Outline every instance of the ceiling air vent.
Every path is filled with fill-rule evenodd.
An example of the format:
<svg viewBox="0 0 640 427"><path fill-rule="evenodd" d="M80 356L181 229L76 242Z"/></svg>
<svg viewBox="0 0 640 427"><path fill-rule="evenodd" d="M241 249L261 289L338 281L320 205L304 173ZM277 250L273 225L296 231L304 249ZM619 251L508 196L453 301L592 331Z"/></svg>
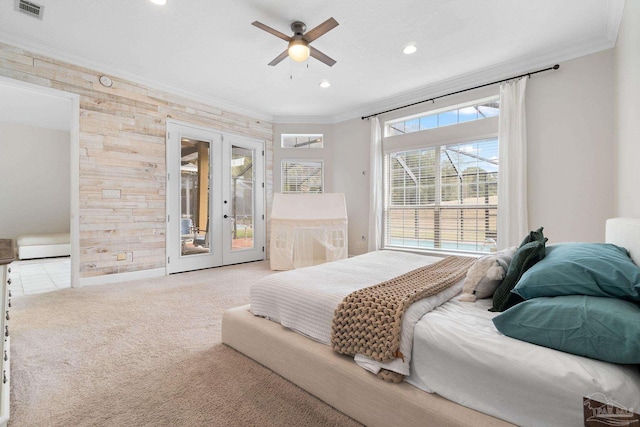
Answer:
<svg viewBox="0 0 640 427"><path fill-rule="evenodd" d="M16 6L17 10L28 15L41 19L44 11L44 6L39 5L25 0L16 0Z"/></svg>

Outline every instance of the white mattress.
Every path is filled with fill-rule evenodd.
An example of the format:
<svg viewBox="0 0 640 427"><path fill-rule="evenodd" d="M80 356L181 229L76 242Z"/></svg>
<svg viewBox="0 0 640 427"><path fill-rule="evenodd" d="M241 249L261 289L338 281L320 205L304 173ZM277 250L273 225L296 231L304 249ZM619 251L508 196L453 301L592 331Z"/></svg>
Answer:
<svg viewBox="0 0 640 427"><path fill-rule="evenodd" d="M31 246L38 245L36 246L47 245L69 244L70 240L70 233L45 233L41 234L32 234L19 236L17 239L18 246Z"/></svg>
<svg viewBox="0 0 640 427"><path fill-rule="evenodd" d="M38 234L24 235L17 238L18 254L20 260L26 259L65 256L70 255L71 246L70 243L70 233L50 233L46 234Z"/></svg>
<svg viewBox="0 0 640 427"><path fill-rule="evenodd" d="M265 317L297 332L327 345L331 344L331 326L335 310L343 299L352 292L365 287L371 286L442 259L438 257L432 257L394 251L376 251L348 259L296 270L287 271L267 276L252 286L250 291L251 303L251 312L255 315ZM385 363L375 362L361 355L356 356L356 362L366 369L376 372L382 367L408 376L412 341L413 327L423 314L446 301L460 292L462 288L462 281L434 297L426 298L412 305L404 315L400 344L400 350L405 356L404 362L400 359Z"/></svg>
<svg viewBox="0 0 640 427"><path fill-rule="evenodd" d="M457 403L519 425L528 426L583 426L583 411L582 398L600 393L608 399L637 412L640 407L640 373L636 366L611 364L565 353L506 337L496 330L491 320L497 313L487 312L492 303L486 300L474 304L451 300L422 317L415 328L411 376L405 380L417 387L440 395Z"/></svg>

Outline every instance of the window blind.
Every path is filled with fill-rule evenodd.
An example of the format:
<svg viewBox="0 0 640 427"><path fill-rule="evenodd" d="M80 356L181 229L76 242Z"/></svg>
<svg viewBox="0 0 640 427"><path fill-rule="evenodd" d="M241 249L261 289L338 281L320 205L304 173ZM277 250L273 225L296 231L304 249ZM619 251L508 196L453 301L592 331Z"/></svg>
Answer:
<svg viewBox="0 0 640 427"><path fill-rule="evenodd" d="M281 165L281 193L323 193L323 162L312 160L282 160Z"/></svg>
<svg viewBox="0 0 640 427"><path fill-rule="evenodd" d="M498 142L497 137L475 141L388 153L385 159L385 214L384 241L385 247L487 252L495 248L497 222Z"/></svg>

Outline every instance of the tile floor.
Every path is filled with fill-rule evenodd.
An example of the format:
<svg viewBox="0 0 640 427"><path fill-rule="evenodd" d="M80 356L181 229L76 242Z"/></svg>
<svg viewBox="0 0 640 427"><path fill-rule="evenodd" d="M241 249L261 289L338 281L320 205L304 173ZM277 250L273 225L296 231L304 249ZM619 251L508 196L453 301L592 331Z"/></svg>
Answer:
<svg viewBox="0 0 640 427"><path fill-rule="evenodd" d="M19 260L15 261L11 264L12 296L18 296L53 291L70 287L70 257L61 257L59 258L51 258L28 260Z"/></svg>

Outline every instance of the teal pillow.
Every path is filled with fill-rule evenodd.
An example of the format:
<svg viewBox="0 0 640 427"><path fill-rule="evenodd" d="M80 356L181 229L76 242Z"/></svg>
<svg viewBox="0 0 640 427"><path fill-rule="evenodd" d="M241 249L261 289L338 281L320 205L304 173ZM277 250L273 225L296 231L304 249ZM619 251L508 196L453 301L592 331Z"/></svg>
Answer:
<svg viewBox="0 0 640 427"><path fill-rule="evenodd" d="M491 311L501 312L524 300L520 296L511 292L523 274L545 256L545 244L548 239L544 238L541 240L534 240L527 243L523 242L522 246L517 250L507 271L504 279L493 294L493 307Z"/></svg>
<svg viewBox="0 0 640 427"><path fill-rule="evenodd" d="M572 296L542 297L528 300L511 308L493 319L493 323L500 332L507 336L554 349L595 359L621 364L640 364L640 307L635 303L613 298L573 295Z"/></svg>
<svg viewBox="0 0 640 427"><path fill-rule="evenodd" d="M568 243L547 247L545 258L523 274L513 291L526 300L538 297L546 297L568 295L583 295L620 298L635 301L640 301L640 268L633 263L624 248L611 244L589 243Z"/></svg>

